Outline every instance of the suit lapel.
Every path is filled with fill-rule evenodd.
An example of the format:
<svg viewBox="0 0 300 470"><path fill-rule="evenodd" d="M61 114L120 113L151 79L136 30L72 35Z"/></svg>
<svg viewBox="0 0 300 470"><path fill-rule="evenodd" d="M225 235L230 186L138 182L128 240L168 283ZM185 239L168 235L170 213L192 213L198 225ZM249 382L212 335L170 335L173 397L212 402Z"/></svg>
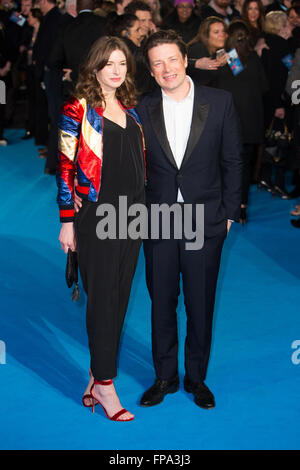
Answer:
<svg viewBox="0 0 300 470"><path fill-rule="evenodd" d="M204 129L207 119L209 111L210 106L208 103L204 104L200 104L197 99L196 94L196 86L195 88L195 93L194 100L193 113L191 127L189 137L187 144L185 153L182 161L181 168L185 164L190 157Z"/></svg>
<svg viewBox="0 0 300 470"><path fill-rule="evenodd" d="M159 99L156 103L148 107L149 117L153 128L160 145L171 164L177 168L177 165L170 147L166 132L163 113L162 99Z"/></svg>

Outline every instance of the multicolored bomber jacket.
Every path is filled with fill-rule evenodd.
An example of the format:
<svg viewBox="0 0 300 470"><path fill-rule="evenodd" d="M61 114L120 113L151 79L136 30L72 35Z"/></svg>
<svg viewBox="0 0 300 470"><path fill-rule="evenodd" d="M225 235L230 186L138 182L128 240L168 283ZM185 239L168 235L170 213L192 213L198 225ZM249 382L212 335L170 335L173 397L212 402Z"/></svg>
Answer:
<svg viewBox="0 0 300 470"><path fill-rule="evenodd" d="M97 202L101 185L101 178L103 143L103 108L100 107L94 108L89 105L84 98L80 99L72 97L64 104L58 123L59 132L58 161L56 180L57 180L58 191L57 202L59 206L60 216L60 222L70 222L74 220L74 178L77 177L78 183L76 187L76 193L82 198L90 201ZM120 104L125 112L129 114L136 122L140 128L142 135L144 151L144 166L145 164L145 147L143 133L140 121L137 114L133 108L126 109Z"/></svg>

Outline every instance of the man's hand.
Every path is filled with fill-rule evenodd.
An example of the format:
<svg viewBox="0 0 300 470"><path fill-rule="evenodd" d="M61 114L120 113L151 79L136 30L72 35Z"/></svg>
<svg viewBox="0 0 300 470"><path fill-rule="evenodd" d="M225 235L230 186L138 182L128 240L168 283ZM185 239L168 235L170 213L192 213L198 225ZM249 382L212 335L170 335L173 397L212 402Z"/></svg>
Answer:
<svg viewBox="0 0 300 470"><path fill-rule="evenodd" d="M64 70L63 68L64 75L62 79L64 81L72 82L71 76L72 70L73 69L69 69L65 68Z"/></svg>
<svg viewBox="0 0 300 470"><path fill-rule="evenodd" d="M227 232L228 234L232 223L230 220L227 220Z"/></svg>
<svg viewBox="0 0 300 470"><path fill-rule="evenodd" d="M274 115L276 118L283 119L285 118L285 109L283 108L278 108L275 110L275 114Z"/></svg>

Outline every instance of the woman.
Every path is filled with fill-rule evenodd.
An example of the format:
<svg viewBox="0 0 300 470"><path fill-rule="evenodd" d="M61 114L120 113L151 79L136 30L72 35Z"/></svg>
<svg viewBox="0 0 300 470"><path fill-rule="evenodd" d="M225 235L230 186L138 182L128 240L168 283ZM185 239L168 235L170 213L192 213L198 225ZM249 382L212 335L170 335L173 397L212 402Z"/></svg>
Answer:
<svg viewBox="0 0 300 470"><path fill-rule="evenodd" d="M197 83L203 85L213 85L218 75L219 68L225 65L227 58L226 54L221 55L219 54L225 53L224 47L227 36L227 27L225 21L217 17L209 17L202 22L197 35L188 45L188 59L189 67L188 72ZM217 51L220 51L217 58Z"/></svg>
<svg viewBox="0 0 300 470"><path fill-rule="evenodd" d="M250 33L251 46L254 47L259 39L263 36L264 32L264 16L265 16L263 4L262 4L261 0L245 0L242 10L242 18L247 25Z"/></svg>
<svg viewBox="0 0 300 470"><path fill-rule="evenodd" d="M132 14L125 14L116 18L111 27L111 35L117 36L122 38L128 47L135 60L136 70L134 78L136 89L140 94L152 91L155 85L155 81L151 76L149 71L144 62L141 45L144 34L140 25L140 22L136 16Z"/></svg>
<svg viewBox="0 0 300 470"><path fill-rule="evenodd" d="M87 329L91 359L90 381L83 399L83 405L94 408L95 404L100 403L109 419L116 421L130 421L135 417L122 407L115 390L112 379L117 375L116 362L120 336L140 247L140 240L106 238L106 232L99 229L99 223L103 218L96 217L96 209L103 204L111 204L116 210L116 220L119 220L119 196L126 196L128 208L131 204L144 202L144 151L142 130L135 112L132 107L136 102L135 90L132 78L134 63L130 51L121 39L113 37L102 37L93 44L86 61L80 73L74 96L64 105L59 124L60 134L59 142L58 185L58 200L62 225L59 238L63 251L77 250L79 267L84 288L87 294ZM74 183L75 171L79 182L75 191L82 199L82 206L74 218Z"/></svg>
<svg viewBox="0 0 300 470"><path fill-rule="evenodd" d="M38 8L32 8L27 17L27 21L28 25L32 28L32 35L30 41L26 51L27 60L26 61L26 82L28 94L27 99L28 121L26 133L22 139L25 140L30 138L34 136L40 132L36 129L40 124L36 116L37 88L35 85L35 73L32 56L33 52L33 46L34 46L43 16L41 12ZM45 125L44 135L46 140L48 130L48 122Z"/></svg>
<svg viewBox="0 0 300 470"><path fill-rule="evenodd" d="M168 16L164 19L161 25L161 29L170 29L174 30L181 36L183 40L186 44L192 40L196 35L201 22L200 17L197 16L194 11L194 7L195 5L194 0L175 0L174 7L175 5L175 10Z"/></svg>
<svg viewBox="0 0 300 470"><path fill-rule="evenodd" d="M291 28L285 13L280 11L272 11L265 16L265 38L268 49L263 49L261 58L269 84L269 90L265 97L264 103L265 119L265 131L269 129L274 120L274 125L278 125L278 130L282 130L286 112L285 110L286 104L284 97L285 86L288 77L289 69L288 65L291 57L291 51L288 39L291 37ZM270 159L263 162L260 176L259 187L265 189L273 194L285 199L289 198L285 188L285 164L283 160L274 166ZM273 166L275 171L274 186L272 183L272 172Z"/></svg>
<svg viewBox="0 0 300 470"><path fill-rule="evenodd" d="M258 145L263 143L264 137L263 96L266 92L268 88L267 80L260 60L255 52L251 50L249 30L244 22L240 20L235 20L229 25L228 32L228 38L226 42L226 48L228 51L235 48L242 63L244 69L238 75L234 76L229 66L223 67L218 76L215 85L219 88L226 90L232 93L236 109L240 119L243 142L243 155L244 159L243 174L242 199L240 220L241 224L246 222L246 209L248 201L248 195L251 179L251 169L253 166L257 152Z"/></svg>

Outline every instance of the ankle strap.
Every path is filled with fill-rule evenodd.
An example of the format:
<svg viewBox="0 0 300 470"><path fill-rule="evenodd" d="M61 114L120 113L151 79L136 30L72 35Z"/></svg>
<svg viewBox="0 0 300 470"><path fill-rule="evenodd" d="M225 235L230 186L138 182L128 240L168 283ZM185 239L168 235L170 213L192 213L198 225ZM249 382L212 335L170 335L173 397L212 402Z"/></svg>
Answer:
<svg viewBox="0 0 300 470"><path fill-rule="evenodd" d="M94 380L94 384L106 385L110 385L113 384L113 380L111 378L110 380L104 381L103 380L101 381Z"/></svg>

